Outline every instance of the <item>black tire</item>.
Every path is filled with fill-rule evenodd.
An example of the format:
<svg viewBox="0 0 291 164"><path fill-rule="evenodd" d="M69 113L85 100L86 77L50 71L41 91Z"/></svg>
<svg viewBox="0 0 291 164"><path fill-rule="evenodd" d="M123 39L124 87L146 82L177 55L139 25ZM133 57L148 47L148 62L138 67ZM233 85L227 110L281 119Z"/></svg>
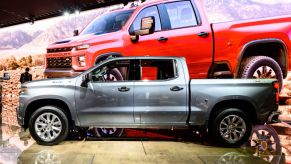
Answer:
<svg viewBox="0 0 291 164"><path fill-rule="evenodd" d="M94 134L98 137L121 137L123 133L124 129L120 128L93 128L93 130Z"/></svg>
<svg viewBox="0 0 291 164"><path fill-rule="evenodd" d="M245 113L241 110L237 108L227 108L219 111L214 119L215 120L211 120L209 130L210 134L213 138L213 140L217 141L220 145L228 147L237 147L245 143L248 139L250 135L252 128L251 123L248 119ZM236 140L230 141L224 138L221 133L220 130L225 128L226 127L231 129L226 129L224 130L233 131L239 129L235 127L233 129L230 127L234 125L225 126L222 122L226 120L227 120L228 116L230 118L236 117L238 120L235 120L234 123L229 123L231 124L238 123L239 118L241 122L241 124L237 124L243 126L244 124L245 129L243 134L240 135L243 135ZM233 138L234 137L234 133L232 131L231 135L226 135ZM228 133L225 131L221 131L226 133Z"/></svg>
<svg viewBox="0 0 291 164"><path fill-rule="evenodd" d="M30 118L29 123L29 130L31 135L38 144L47 146L56 145L67 138L69 130L69 124L67 116L65 114L62 109L57 107L51 106L45 106L38 109L34 112ZM37 134L35 126L36 126L36 121L41 115L45 115L46 114L53 114L53 115L58 117L58 121L59 120L61 125L61 129L58 135L53 139L49 141L46 141L43 139ZM52 134L51 130L49 133Z"/></svg>
<svg viewBox="0 0 291 164"><path fill-rule="evenodd" d="M112 80L110 76L108 75L112 75L112 77L113 77L118 81L123 81L123 77L120 71L116 68L109 70L106 75L108 77L104 77L105 81L115 81L113 80Z"/></svg>
<svg viewBox="0 0 291 164"><path fill-rule="evenodd" d="M279 90L281 91L282 86L283 82L283 76L282 71L278 63L273 59L269 57L265 56L254 56L247 58L244 63L244 67L243 65L240 71L239 77L244 78L257 78L259 77L255 77L254 75L257 69L262 68L260 67L266 66L270 67L275 73L275 78L278 80L279 84ZM269 78L272 76L266 77L262 76L260 78Z"/></svg>

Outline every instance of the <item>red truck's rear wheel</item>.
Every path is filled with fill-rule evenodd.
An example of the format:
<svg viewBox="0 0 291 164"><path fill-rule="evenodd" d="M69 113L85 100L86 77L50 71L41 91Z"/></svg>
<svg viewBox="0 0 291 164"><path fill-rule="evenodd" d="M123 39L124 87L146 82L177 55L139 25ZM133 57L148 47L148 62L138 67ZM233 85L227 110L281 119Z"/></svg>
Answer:
<svg viewBox="0 0 291 164"><path fill-rule="evenodd" d="M278 63L273 59L269 57L265 56L254 56L246 59L244 66L241 69L240 77L243 78L253 78L257 79L272 78L276 78L278 81L280 85L280 89L281 91L283 80L283 78L282 71Z"/></svg>

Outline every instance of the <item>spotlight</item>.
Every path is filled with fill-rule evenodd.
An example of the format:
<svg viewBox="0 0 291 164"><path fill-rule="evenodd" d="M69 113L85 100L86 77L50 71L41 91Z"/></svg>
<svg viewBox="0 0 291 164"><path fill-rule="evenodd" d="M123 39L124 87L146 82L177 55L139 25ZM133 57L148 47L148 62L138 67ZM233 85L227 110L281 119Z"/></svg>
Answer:
<svg viewBox="0 0 291 164"><path fill-rule="evenodd" d="M35 18L30 18L29 21L30 21L29 24L32 25L35 23Z"/></svg>
<svg viewBox="0 0 291 164"><path fill-rule="evenodd" d="M75 15L79 15L80 13L80 11L79 10L75 10Z"/></svg>
<svg viewBox="0 0 291 164"><path fill-rule="evenodd" d="M65 11L64 14L65 17L68 17L70 15L68 11Z"/></svg>

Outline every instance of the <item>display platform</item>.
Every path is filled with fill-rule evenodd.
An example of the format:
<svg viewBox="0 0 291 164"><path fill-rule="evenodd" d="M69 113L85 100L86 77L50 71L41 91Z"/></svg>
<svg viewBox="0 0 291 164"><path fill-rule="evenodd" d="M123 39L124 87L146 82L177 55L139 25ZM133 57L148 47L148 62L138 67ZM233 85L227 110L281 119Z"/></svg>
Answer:
<svg viewBox="0 0 291 164"><path fill-rule="evenodd" d="M147 130L125 129L123 137L119 138L95 138L92 130L87 132L87 138L80 138L73 135L67 140L55 146L42 146L35 143L31 138L28 132L24 132L19 127L2 124L1 129L1 148L0 146L1 155L0 162L9 163L70 163L131 163L204 163L277 163L277 160L284 161L286 157L284 155L277 156L272 154L261 156L255 153L255 149L247 146L240 148L225 148L217 146L212 146L216 143L208 143L196 132L177 130L157 130L155 129Z"/></svg>

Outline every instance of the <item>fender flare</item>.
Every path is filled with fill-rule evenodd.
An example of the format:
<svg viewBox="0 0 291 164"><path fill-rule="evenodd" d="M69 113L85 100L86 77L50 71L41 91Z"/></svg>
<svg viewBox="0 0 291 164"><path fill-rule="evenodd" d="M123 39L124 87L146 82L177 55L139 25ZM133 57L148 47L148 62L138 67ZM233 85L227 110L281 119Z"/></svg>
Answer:
<svg viewBox="0 0 291 164"><path fill-rule="evenodd" d="M99 55L95 58L94 64L95 66L98 62L103 60L111 56L115 57L119 57L123 55L122 54L118 52L108 52L110 53L106 53Z"/></svg>
<svg viewBox="0 0 291 164"><path fill-rule="evenodd" d="M286 44L282 40L275 38L267 38L265 39L260 39L251 41L245 44L241 50L237 61L238 61L234 71L236 74L235 79L238 75L238 74L241 64L243 58L246 51L249 47L257 44L268 43L280 43L278 44L282 45L284 53L283 52L283 56L285 59L285 63L284 67L286 68L283 73L284 77L287 75L288 71L288 62L289 64L288 57L288 50Z"/></svg>

